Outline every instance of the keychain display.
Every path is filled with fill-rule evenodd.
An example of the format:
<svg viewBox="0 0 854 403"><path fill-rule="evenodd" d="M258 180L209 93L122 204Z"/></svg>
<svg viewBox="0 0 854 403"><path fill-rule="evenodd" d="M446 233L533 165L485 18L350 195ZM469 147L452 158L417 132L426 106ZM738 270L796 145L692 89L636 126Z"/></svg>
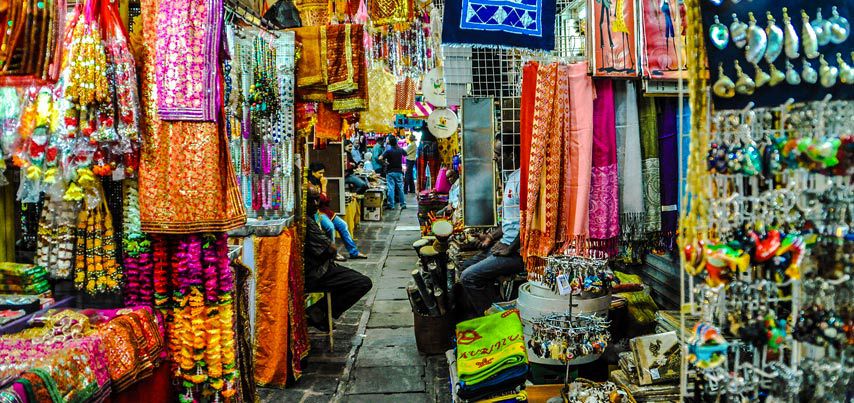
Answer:
<svg viewBox="0 0 854 403"><path fill-rule="evenodd" d="M609 293L612 286L618 284L618 280L607 266L607 260L576 256L560 255L546 257L546 264L540 281L556 293L563 295L570 293L574 295L582 295L586 298L598 297Z"/></svg>
<svg viewBox="0 0 854 403"><path fill-rule="evenodd" d="M563 362L567 362L589 355L603 353L610 340L609 321L596 315L579 314L575 315L556 313L551 313L536 319L532 322L533 332L527 346L541 358L558 360Z"/></svg>

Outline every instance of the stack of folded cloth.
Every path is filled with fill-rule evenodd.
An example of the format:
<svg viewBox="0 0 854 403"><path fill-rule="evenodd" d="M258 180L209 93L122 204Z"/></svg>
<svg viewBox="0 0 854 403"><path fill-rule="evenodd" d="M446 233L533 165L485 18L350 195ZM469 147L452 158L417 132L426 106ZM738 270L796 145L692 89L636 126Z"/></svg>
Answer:
<svg viewBox="0 0 854 403"><path fill-rule="evenodd" d="M455 389L458 398L467 401L518 401L518 390L525 382L529 368L527 355L523 338L522 326L518 311L510 310L493 314L459 323L456 328L457 346L456 363L459 380Z"/></svg>
<svg viewBox="0 0 854 403"><path fill-rule="evenodd" d="M679 311L658 311L656 314L656 324L655 333L664 333L672 331L675 331L677 336L681 338L680 325L680 316ZM699 316L685 315L685 324L684 331L686 335L691 335L694 324L698 322Z"/></svg>
<svg viewBox="0 0 854 403"><path fill-rule="evenodd" d="M0 292L23 294L40 294L49 291L48 272L44 267L10 262L0 262Z"/></svg>
<svg viewBox="0 0 854 403"><path fill-rule="evenodd" d="M630 381L628 375L621 370L615 370L610 373L610 381L611 381L627 390L637 402L680 402L680 383L671 383L641 386L634 382Z"/></svg>
<svg viewBox="0 0 854 403"><path fill-rule="evenodd" d="M619 359L618 364L621 370L627 377L630 382L635 384L639 383L638 382L637 370L633 351L627 351L619 354Z"/></svg>

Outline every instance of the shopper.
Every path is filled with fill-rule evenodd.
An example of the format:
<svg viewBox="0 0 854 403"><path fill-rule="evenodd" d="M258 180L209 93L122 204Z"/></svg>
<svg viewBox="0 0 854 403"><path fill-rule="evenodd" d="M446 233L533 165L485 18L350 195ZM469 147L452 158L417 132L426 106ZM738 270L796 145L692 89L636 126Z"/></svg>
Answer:
<svg viewBox="0 0 854 403"><path fill-rule="evenodd" d="M411 133L408 138L408 144L406 148L406 167L404 183L404 192L408 194L417 192L415 184L414 176L417 159L417 150L416 137Z"/></svg>
<svg viewBox="0 0 854 403"><path fill-rule="evenodd" d="M503 193L502 216L501 226L481 238L482 253L464 262L462 266L463 271L460 279L469 308L468 317L482 316L485 310L498 300L498 291L495 285L495 281L502 276L514 275L524 271L524 262L519 252L519 239L520 203L519 192L520 170L516 169L508 178L505 184ZM500 151L500 144L495 148Z"/></svg>
<svg viewBox="0 0 854 403"><path fill-rule="evenodd" d="M338 253L335 247L314 220L321 205L320 193L313 188L309 193L306 205L306 230L304 248L305 292L326 292L330 294L332 305L331 309L333 318L337 318L358 301L372 288L372 283L369 278L354 270L336 264L333 260ZM329 331L326 301L314 304L306 310L307 321L309 325L323 331Z"/></svg>
<svg viewBox="0 0 854 403"><path fill-rule="evenodd" d="M330 239L334 239L334 235L336 231L340 234L343 241L351 258L367 259L367 255L360 253L350 233L347 223L336 214L330 207L330 200L327 194L327 179L325 176L325 166L321 163L312 163L309 168L310 172L309 177L310 182L319 194L318 198L320 201L318 217L322 228ZM335 258L340 261L345 260L342 255L338 254Z"/></svg>
<svg viewBox="0 0 854 403"><path fill-rule="evenodd" d="M397 139L393 136L389 136L390 148L380 156L380 160L386 163L387 174L386 179L387 183L388 193L386 209L394 209L398 203L402 209L406 209L406 205L405 196L403 192L403 162L406 152L398 146Z"/></svg>
<svg viewBox="0 0 854 403"><path fill-rule="evenodd" d="M382 176L385 177L385 170L379 159L385 151L385 137L378 137L374 146L371 152L373 157L371 161L374 170Z"/></svg>
<svg viewBox="0 0 854 403"><path fill-rule="evenodd" d="M367 182L359 176L354 173L359 164L353 157L353 152L357 152L353 146L353 143L349 140L345 140L346 165L345 174L345 183L353 187L354 191L358 194L362 194L367 190L369 186Z"/></svg>

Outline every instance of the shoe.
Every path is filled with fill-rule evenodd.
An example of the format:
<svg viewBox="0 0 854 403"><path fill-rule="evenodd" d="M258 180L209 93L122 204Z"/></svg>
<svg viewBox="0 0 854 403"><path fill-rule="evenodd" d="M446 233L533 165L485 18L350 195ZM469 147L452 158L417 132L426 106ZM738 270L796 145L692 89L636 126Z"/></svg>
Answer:
<svg viewBox="0 0 854 403"><path fill-rule="evenodd" d="M403 210L407 209L407 206L406 205L402 205L401 208L401 210Z"/></svg>
<svg viewBox="0 0 854 403"><path fill-rule="evenodd" d="M345 257L339 253L337 253L335 257L335 261L343 262L348 260Z"/></svg>
<svg viewBox="0 0 854 403"><path fill-rule="evenodd" d="M368 256L360 252L361 253L359 253L355 255L350 255L350 258L353 259L368 259Z"/></svg>
<svg viewBox="0 0 854 403"><path fill-rule="evenodd" d="M384 210L393 210L393 207L388 206L384 206Z"/></svg>

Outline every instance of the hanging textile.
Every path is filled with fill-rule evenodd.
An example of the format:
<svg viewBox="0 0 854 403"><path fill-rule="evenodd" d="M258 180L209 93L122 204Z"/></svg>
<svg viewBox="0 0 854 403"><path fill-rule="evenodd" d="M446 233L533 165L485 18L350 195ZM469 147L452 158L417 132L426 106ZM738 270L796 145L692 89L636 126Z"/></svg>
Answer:
<svg viewBox="0 0 854 403"><path fill-rule="evenodd" d="M9 184L0 186L0 218L5 223L0 230L0 261L15 261L15 228L17 221L15 218L15 189Z"/></svg>
<svg viewBox="0 0 854 403"><path fill-rule="evenodd" d="M416 112L415 105L415 95L416 91L415 87L415 83L412 78L407 76L403 81L397 82L395 86L394 103L394 114L412 114ZM429 113L425 113L423 117L429 116Z"/></svg>
<svg viewBox="0 0 854 403"><path fill-rule="evenodd" d="M587 63L577 63L569 66L569 89L570 93L569 106L570 119L569 123L570 135L570 158L565 159L564 163L569 185L568 193L563 194L568 200L564 204L567 220L564 221L569 242L564 249L574 249L579 253L585 253L588 232L590 181L591 177L593 137L593 81L587 74Z"/></svg>
<svg viewBox="0 0 854 403"><path fill-rule="evenodd" d="M294 30L297 40L301 46L301 51L300 56L297 61L297 85L299 88L317 85L326 85L327 81L326 55L322 51L326 48L325 43L326 27L306 26Z"/></svg>
<svg viewBox="0 0 854 403"><path fill-rule="evenodd" d="M619 172L621 240L624 246L629 245L626 254L631 260L636 252L630 245L642 238L644 219L644 209L640 129L638 119L638 111L635 84L631 81L617 81L615 87L616 132L617 142L617 164Z"/></svg>
<svg viewBox="0 0 854 403"><path fill-rule="evenodd" d="M358 65L354 64L354 55L353 51L354 45L361 46L361 36L358 43L354 43L354 36L358 36L362 29L362 25L341 24L326 26L326 50L321 52L327 54L327 72L328 84L327 91L335 93L349 93L357 89L356 77Z"/></svg>
<svg viewBox="0 0 854 403"><path fill-rule="evenodd" d="M223 5L222 0L186 0L161 2L157 16L156 57L157 101L159 117L164 120L205 121L216 121L217 103L219 94L217 89L217 59L219 55Z"/></svg>
<svg viewBox="0 0 854 403"><path fill-rule="evenodd" d="M168 3L164 0L146 0L141 3L143 43L141 98L144 136L146 140L142 146L139 177L140 216L143 231L153 233L169 233L220 232L243 226L246 216L230 159L226 135L215 122L161 121L158 112L158 88L156 78L156 44L159 3Z"/></svg>
<svg viewBox="0 0 854 403"><path fill-rule="evenodd" d="M441 165L447 167L453 167L453 157L461 154L460 153L459 131L451 135L450 137L437 139L440 161Z"/></svg>
<svg viewBox="0 0 854 403"><path fill-rule="evenodd" d="M678 109L678 101L673 98L664 98L660 118L659 142L660 152L660 178L662 247L667 250L671 250L675 247L674 243L676 231L678 227L678 210L677 205L679 188L678 187L678 168L679 164L677 127Z"/></svg>
<svg viewBox="0 0 854 403"><path fill-rule="evenodd" d="M527 208L528 181L529 175L530 156L533 126L534 105L537 83L537 72L539 65L537 62L533 61L526 64L523 69L521 95L520 118L520 154L521 158L520 167L520 209L524 212Z"/></svg>
<svg viewBox="0 0 854 403"><path fill-rule="evenodd" d="M614 81L606 79L595 81L596 96L593 106L593 139L592 162L589 207L589 231L592 247L610 256L616 252L616 241L620 232L619 213L619 190L617 164L616 130L614 98Z"/></svg>
<svg viewBox="0 0 854 403"><path fill-rule="evenodd" d="M357 79L357 90L351 94L344 96L336 95L332 103L333 109L342 113L362 111L368 108L368 93L367 72L364 48L363 46L353 46L353 60L354 68ZM359 43L361 43L363 31L359 30L360 33L352 35L355 41L358 36Z"/></svg>
<svg viewBox="0 0 854 403"><path fill-rule="evenodd" d="M329 23L329 7L328 0L295 0L294 3L299 12L300 19L303 27L311 27L324 26Z"/></svg>
<svg viewBox="0 0 854 403"><path fill-rule="evenodd" d="M304 323L304 298L301 286L296 290L293 286L300 282L295 277L300 270L294 264L297 254L291 253L296 250L294 230L288 230L276 237L255 237L255 250L257 274L256 299L256 323L255 382L262 386L270 386L285 387L290 370L294 379L299 379L302 372L298 362L308 354L308 342L305 325L291 326L295 322Z"/></svg>
<svg viewBox="0 0 854 403"><path fill-rule="evenodd" d="M375 66L368 73L369 103L369 108L360 114L360 129L367 132L372 132L385 133L393 131L393 125L395 118L393 108L395 84L395 77L382 66Z"/></svg>
<svg viewBox="0 0 854 403"><path fill-rule="evenodd" d="M235 302L236 342L238 373L243 374L254 374L254 351L252 347L252 337L250 333L251 326L249 315L250 297L249 282L253 275L252 270L240 262L232 261L231 266L235 276L235 293L234 298ZM246 402L255 401L256 391L256 384L252 376L240 376L240 386L238 393L242 401Z"/></svg>
<svg viewBox="0 0 854 403"><path fill-rule="evenodd" d="M328 104L319 103L317 109L317 116L315 126L315 137L332 141L338 141L341 137L342 125L343 121L339 113L332 110Z"/></svg>
<svg viewBox="0 0 854 403"><path fill-rule="evenodd" d="M542 50L553 50L555 46L555 20L556 2L547 0L527 0L523 2L499 2L492 0L448 0L445 5L441 36L443 44L472 45L498 48L519 47Z"/></svg>
<svg viewBox="0 0 854 403"><path fill-rule="evenodd" d="M413 16L413 7L412 0L370 0L368 8L368 15L375 26L398 24L406 23L411 21Z"/></svg>
<svg viewBox="0 0 854 403"><path fill-rule="evenodd" d="M644 97L641 101L641 114L640 119L641 129L642 179L644 186L643 190L645 215L644 230L646 234L657 233L661 230L660 176L659 167L659 151L657 115L654 98Z"/></svg>

